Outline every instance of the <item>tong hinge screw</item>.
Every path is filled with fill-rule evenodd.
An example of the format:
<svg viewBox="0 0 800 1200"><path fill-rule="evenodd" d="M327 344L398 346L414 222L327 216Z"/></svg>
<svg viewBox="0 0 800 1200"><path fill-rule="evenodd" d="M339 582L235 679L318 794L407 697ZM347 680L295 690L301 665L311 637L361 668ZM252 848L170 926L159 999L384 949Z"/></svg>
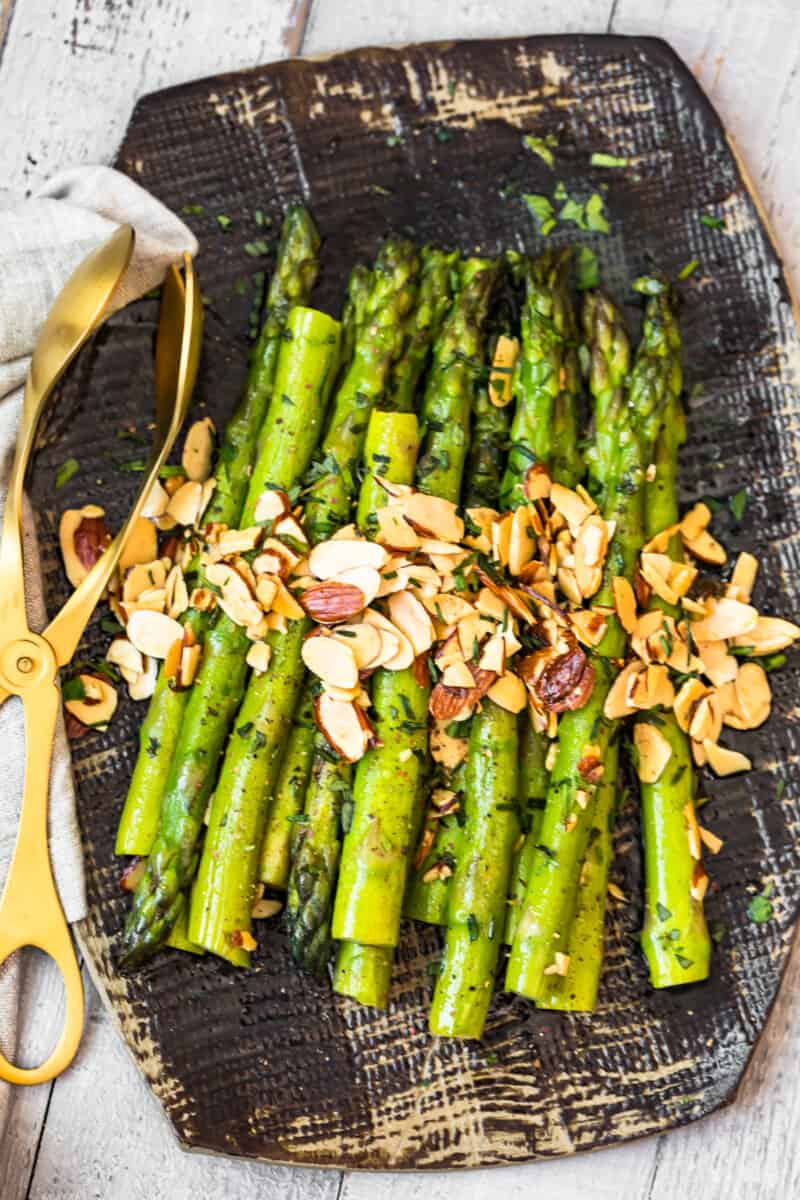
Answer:
<svg viewBox="0 0 800 1200"><path fill-rule="evenodd" d="M21 656L17 661L17 667L22 674L29 674L33 668L34 664L32 659L27 656Z"/></svg>

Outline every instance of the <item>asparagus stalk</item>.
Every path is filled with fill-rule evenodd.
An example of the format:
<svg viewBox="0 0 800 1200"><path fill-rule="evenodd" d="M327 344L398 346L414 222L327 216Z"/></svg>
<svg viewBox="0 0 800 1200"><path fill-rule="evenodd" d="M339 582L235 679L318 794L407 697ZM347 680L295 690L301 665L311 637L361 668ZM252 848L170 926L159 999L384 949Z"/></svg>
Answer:
<svg viewBox="0 0 800 1200"><path fill-rule="evenodd" d="M538 1000L546 995L548 974L564 971L580 873L594 817L597 785L581 775L581 763L594 760L605 764L612 729L603 716L603 704L616 672L612 661L625 651L625 632L612 614L606 633L592 660L596 676L593 693L584 708L563 715L559 727L558 750L540 835L542 846L537 851L509 963L506 982L508 989ZM596 602L610 607L613 603L613 577L619 574L631 580L644 536L644 479L664 409L665 383L643 354L636 357L629 405L616 381L624 378L620 360L626 357L626 340L621 315L606 298L598 295L589 301L592 326L592 366L590 381L595 403L595 451L590 460L594 483L606 520L615 520L615 533L606 559L604 579Z"/></svg>
<svg viewBox="0 0 800 1200"><path fill-rule="evenodd" d="M341 850L340 822L344 800L350 797L353 780L353 765L338 758L320 732L315 739L315 755L310 784L305 797L304 821L298 825L293 845L292 861L285 917L293 956L299 965L318 975L330 956L330 928L333 897ZM383 447L381 466L386 477L396 483L409 483L413 480L419 442L417 419L413 413L372 410L365 443L368 455L371 447ZM369 473L363 481L358 509L362 516L362 529L369 527L374 508L362 506L361 498L368 495L370 504L380 506L385 503L385 491L378 487L376 492L373 476ZM358 966L364 970L363 960Z"/></svg>
<svg viewBox="0 0 800 1200"><path fill-rule="evenodd" d="M333 990L338 994L348 996L362 1004L383 1009L387 1006L394 960L394 949L390 947L364 945L350 941L342 941L338 945L333 981Z"/></svg>
<svg viewBox="0 0 800 1200"><path fill-rule="evenodd" d="M547 738L534 729L529 720L523 719L520 736L518 805L524 840L515 851L512 862L508 912L505 925L504 939L507 945L512 945L518 923L520 910L523 904L536 850L540 840L540 833L549 779L546 760L549 743Z"/></svg>
<svg viewBox="0 0 800 1200"><path fill-rule="evenodd" d="M462 851L449 889L447 934L440 973L437 979L429 1023L430 1033L469 1038L481 1037L491 997L503 934L511 858L519 830L516 804L518 780L518 718L486 698L480 713L472 720L465 781L466 820Z"/></svg>
<svg viewBox="0 0 800 1200"><path fill-rule="evenodd" d="M123 960L130 966L154 951L165 939L185 902L183 890L190 881L195 867L197 845L218 762L239 703L245 675L246 633L223 614L207 633L201 670L191 691L163 798L159 830L127 921L123 941ZM289 313L275 377L275 394L288 397L291 403L272 406L265 423L258 459L249 486L241 520L250 525L265 482L285 489L291 487L307 465L320 427L338 355L339 324L320 312L299 307ZM276 728L280 722L257 720L257 715L241 721L233 744L237 758L259 753L259 738L268 744L267 725ZM289 635L274 646L270 676L286 662ZM232 820L226 837L242 837L239 823ZM203 941L190 921L189 940L203 946ZM221 828L212 813L211 835ZM237 843L240 852L250 844L246 841Z"/></svg>
<svg viewBox="0 0 800 1200"><path fill-rule="evenodd" d="M430 350L439 333L452 301L452 275L459 256L456 251L450 253L426 246L421 253L422 263L417 301L406 322L404 348L401 356L394 365L391 376L387 406L397 411L411 412L415 409L416 392L429 358Z"/></svg>
<svg viewBox="0 0 800 1200"><path fill-rule="evenodd" d="M256 452L259 433L269 406L282 335L291 306L306 304L318 272L319 237L311 217L302 204L290 205L284 218L274 274L269 287L265 320L252 357L244 395L226 428L216 467L216 487L204 519L235 527L239 521ZM140 730L139 751L117 834L115 854L149 855L158 830L162 796L189 698L189 690L173 691L163 665L148 710ZM191 609L185 618L198 642L203 640L207 624L206 614Z"/></svg>

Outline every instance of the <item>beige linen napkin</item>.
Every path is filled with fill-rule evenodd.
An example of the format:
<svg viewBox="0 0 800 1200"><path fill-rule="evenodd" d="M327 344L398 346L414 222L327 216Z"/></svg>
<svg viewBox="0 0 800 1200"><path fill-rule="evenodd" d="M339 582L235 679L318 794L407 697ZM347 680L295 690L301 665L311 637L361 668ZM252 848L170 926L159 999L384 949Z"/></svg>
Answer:
<svg viewBox="0 0 800 1200"><path fill-rule="evenodd" d="M26 376L37 334L56 295L77 264L120 224L130 223L137 233L134 256L113 300L117 309L160 283L168 266L186 250L196 254L197 242L188 228L170 211L131 180L108 167L82 167L61 172L38 195L0 213L0 515L3 508ZM51 859L61 901L69 922L85 916L85 897L80 837L76 820L74 789L63 722L59 721L55 740L50 791L49 838ZM24 731L21 702L13 696L0 709L0 883L5 877L14 845L24 774ZM0 969L0 1038L5 1055L14 1056L19 1013L25 1002L22 970L15 957ZM24 509L25 576L29 626L39 632L46 624L35 531L31 511ZM10 1108L11 1087L0 1082L0 1135Z"/></svg>

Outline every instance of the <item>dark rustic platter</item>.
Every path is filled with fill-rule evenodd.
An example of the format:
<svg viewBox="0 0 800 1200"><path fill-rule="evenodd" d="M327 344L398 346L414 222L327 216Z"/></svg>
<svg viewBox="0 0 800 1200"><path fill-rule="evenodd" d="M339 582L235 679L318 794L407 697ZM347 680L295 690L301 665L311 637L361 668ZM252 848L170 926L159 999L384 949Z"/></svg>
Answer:
<svg viewBox="0 0 800 1200"><path fill-rule="evenodd" d="M298 195L309 201L325 238L316 303L338 313L348 266L372 255L386 231L490 253L511 245L533 253L541 243L520 192L551 192L558 178L578 197L603 187L612 228L609 236L588 235L613 293L624 300L630 280L654 260L674 277L691 258L701 263L682 289L690 434L681 471L686 500L710 494L723 500L746 484L750 501L740 526L723 510L715 526L730 549L751 548L763 564L755 603L768 612L797 613L800 506L797 477L800 347L781 266L722 126L690 73L666 44L655 39L564 36L367 49L319 61L291 61L202 81L146 97L136 106L117 165L186 217L200 238L199 272L207 302L207 331L196 401L221 424L232 410L244 381L255 276L271 262L248 254L244 243L271 241L284 203ZM631 901L611 905L600 1007L593 1017L551 1014L500 993L481 1043L438 1042L427 1035L428 965L439 949L439 934L423 927L405 929L389 1011L384 1015L339 999L292 969L279 923L262 925L252 972L171 952L129 977L116 969L116 947L127 904L112 846L143 709L124 698L108 734L91 733L73 745L91 912L78 933L91 971L133 1054L184 1146L283 1162L355 1168L431 1169L512 1163L595 1148L686 1124L730 1101L771 1007L789 949L800 898L798 733L794 715L800 668L795 660L773 678L775 713L764 728L736 739L757 765L750 775L705 783L704 822L726 841L712 863L707 913L718 940L709 983L654 993L638 948L642 893L638 817L632 793L622 806L613 877ZM141 432L149 419L156 301L147 298L115 316L80 357L66 381L39 451L32 480L50 606L56 609L67 596L57 554L57 516L67 506L99 500L119 524L138 479L115 468L143 452L119 435L120 413ZM747 918L748 890L773 881L775 918L759 926ZM556 172L521 146L525 131L559 136ZM54 469L69 454L81 460L81 472L55 493ZM629 157L626 170L602 171L589 165L592 150ZM81 652L100 653L108 640L94 620ZM702 224L703 214L724 219L722 231ZM574 227L553 234L551 241L568 241ZM215 215L230 215L232 228L223 231Z"/></svg>

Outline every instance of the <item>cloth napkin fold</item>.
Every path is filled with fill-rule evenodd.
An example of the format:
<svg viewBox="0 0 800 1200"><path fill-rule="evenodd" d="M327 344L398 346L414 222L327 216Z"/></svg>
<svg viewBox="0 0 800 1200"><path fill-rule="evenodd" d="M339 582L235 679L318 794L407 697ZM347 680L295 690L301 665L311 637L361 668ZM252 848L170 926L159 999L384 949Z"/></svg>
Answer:
<svg viewBox="0 0 800 1200"><path fill-rule="evenodd" d="M194 256L198 242L182 221L136 183L109 167L72 168L56 175L38 195L0 213L0 514L3 509L30 356L43 323L56 295L79 262L122 223L132 224L137 234L132 260L114 296L112 308L119 308L160 284L169 265L187 251ZM49 839L51 861L60 897L68 922L80 920L86 912L81 842L75 813L75 795L63 722L59 719L54 746L50 788ZM0 884L5 878L15 841L24 776L24 728L21 701L13 696L0 709ZM18 955L0 967L0 1039L4 1053L14 1059L20 1011L24 1008L24 982ZM26 503L23 514L26 595L29 626L39 632L47 624L33 516ZM0 1082L0 1135L10 1108L11 1087Z"/></svg>

